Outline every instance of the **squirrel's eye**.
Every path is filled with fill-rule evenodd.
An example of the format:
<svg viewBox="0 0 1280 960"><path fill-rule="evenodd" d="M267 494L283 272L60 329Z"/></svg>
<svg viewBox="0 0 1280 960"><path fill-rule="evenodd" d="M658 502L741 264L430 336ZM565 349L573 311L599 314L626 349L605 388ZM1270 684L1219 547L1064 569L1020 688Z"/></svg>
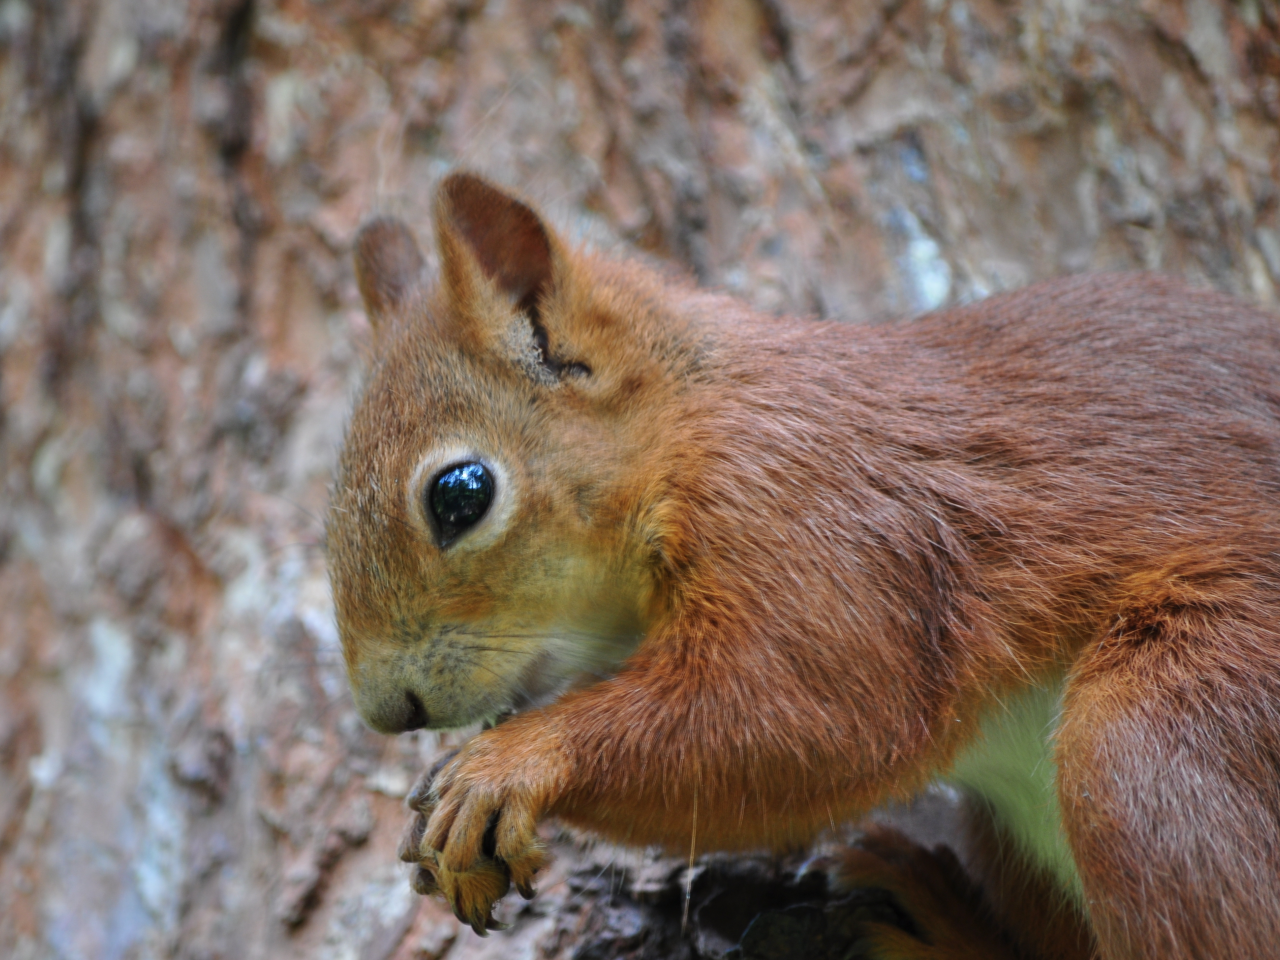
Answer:
<svg viewBox="0 0 1280 960"><path fill-rule="evenodd" d="M470 462L451 466L437 476L430 486L427 497L429 510L436 520L442 542L447 544L483 517L493 498L493 479L488 469L482 463Z"/></svg>

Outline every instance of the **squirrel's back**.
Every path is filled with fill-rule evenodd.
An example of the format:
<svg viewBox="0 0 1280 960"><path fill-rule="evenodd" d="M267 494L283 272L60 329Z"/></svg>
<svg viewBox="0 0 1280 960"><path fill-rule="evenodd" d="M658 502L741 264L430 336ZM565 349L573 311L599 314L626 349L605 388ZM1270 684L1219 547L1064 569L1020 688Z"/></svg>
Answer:
<svg viewBox="0 0 1280 960"><path fill-rule="evenodd" d="M652 469L676 463L670 483L687 501L680 508L710 569L724 571L723 591L756 584L762 616L775 621L788 601L773 594L779 561L791 567L780 579L806 585L796 593L798 619L808 619L826 590L833 617L844 608L845 636L868 611L867 598L849 592L878 590L873 610L913 609L917 619L955 622L956 612L942 609L920 618L918 607L966 592L982 596L1002 631L1019 633L1038 646L1079 641L1128 577L1171 572L1171 565L1237 562L1243 549L1262 561L1280 540L1280 321L1237 301L1156 275L1074 276L888 326L852 328L836 322L781 321L718 313L707 351L707 383L671 442L697 450L698 468L689 470L684 450L654 459Z"/></svg>

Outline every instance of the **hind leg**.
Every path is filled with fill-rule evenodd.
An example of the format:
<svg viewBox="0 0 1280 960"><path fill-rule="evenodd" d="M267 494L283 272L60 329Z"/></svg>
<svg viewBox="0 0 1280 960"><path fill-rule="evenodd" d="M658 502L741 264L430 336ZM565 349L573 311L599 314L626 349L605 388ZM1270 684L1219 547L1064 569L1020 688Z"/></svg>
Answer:
<svg viewBox="0 0 1280 960"><path fill-rule="evenodd" d="M1130 604L1116 619L1116 626L1083 657L1070 681L1058 741L1059 794L1066 830L1080 870L1089 910L1104 957L1173 960L1215 957L1252 960L1277 957L1280 946L1280 636L1275 631L1280 611L1246 595L1237 581L1234 594L1198 588Z"/></svg>
<svg viewBox="0 0 1280 960"><path fill-rule="evenodd" d="M876 887L890 891L913 920L918 936L887 925L866 924L864 946L876 960L1001 960L1008 958L1048 960L1083 960L1095 956L1095 946L1084 917L1048 877L1019 855L1013 841L996 826L985 804L970 799L966 819L967 870L945 846L927 850L896 831L874 827L859 845L847 852L838 878L848 887Z"/></svg>
<svg viewBox="0 0 1280 960"><path fill-rule="evenodd" d="M859 843L845 852L836 877L843 886L854 888L874 888L889 891L909 916L916 928L913 933L885 923L864 923L859 943L864 955L880 960L1016 960L1016 955L990 916L981 891L967 875L957 858L947 846L927 849L896 830L877 826L871 828Z"/></svg>

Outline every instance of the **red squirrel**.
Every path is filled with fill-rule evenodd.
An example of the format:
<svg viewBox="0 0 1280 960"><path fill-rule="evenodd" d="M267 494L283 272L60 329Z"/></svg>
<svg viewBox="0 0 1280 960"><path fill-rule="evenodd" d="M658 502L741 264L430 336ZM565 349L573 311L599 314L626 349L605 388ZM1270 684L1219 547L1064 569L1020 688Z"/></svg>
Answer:
<svg viewBox="0 0 1280 960"><path fill-rule="evenodd" d="M478 932L494 925L490 906L514 884L527 897L546 854L534 828L548 816L621 843L690 851L791 848L943 778L963 790L970 816L967 863L880 829L842 856L842 880L895 892L919 929L870 925L866 942L877 957L1267 958L1280 950L1280 322L1256 307L1154 275L1073 276L882 327L766 316L672 276L570 247L529 204L469 172L444 178L434 208L441 279L429 285L413 234L399 220L375 219L357 235L357 281L376 333L367 381L350 421L327 520L327 548L338 623L357 710L378 731L459 727L515 711L475 737L412 797L418 816L402 847L420 891L439 891Z"/></svg>

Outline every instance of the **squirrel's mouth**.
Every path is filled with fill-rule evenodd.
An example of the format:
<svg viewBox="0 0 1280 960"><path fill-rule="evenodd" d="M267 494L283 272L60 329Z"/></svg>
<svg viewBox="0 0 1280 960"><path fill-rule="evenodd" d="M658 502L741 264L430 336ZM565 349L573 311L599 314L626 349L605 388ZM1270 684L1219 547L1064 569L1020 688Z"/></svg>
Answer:
<svg viewBox="0 0 1280 960"><path fill-rule="evenodd" d="M481 728L485 730L498 726L515 716L524 712L545 707L552 703L571 687L565 685L564 687L536 696L531 695L528 691L518 690L512 696L511 701L508 705L485 717L482 721Z"/></svg>
<svg viewBox="0 0 1280 960"><path fill-rule="evenodd" d="M485 718L482 722L481 729L486 730L499 726L516 715L520 711L513 707L509 707L490 717Z"/></svg>
<svg viewBox="0 0 1280 960"><path fill-rule="evenodd" d="M550 651L543 651L532 659L521 673L519 681L512 693L509 704L498 713L495 725L516 714L547 706L575 686L573 676L568 674Z"/></svg>
<svg viewBox="0 0 1280 960"><path fill-rule="evenodd" d="M432 706L438 707L440 726L455 729L478 722L491 729L514 715L547 707L568 692L589 687L616 674L639 641L638 636L602 637L592 633L559 629L529 631L498 625L485 624L483 629L476 626L444 628L437 633L441 643L429 646L424 659L415 664L414 677L429 715L436 719ZM461 636L457 649L481 651L482 659L463 659L450 663L445 655L452 652L445 641ZM521 641L521 649L501 649L500 642L516 637ZM519 659L515 663L498 655L512 654Z"/></svg>
<svg viewBox="0 0 1280 960"><path fill-rule="evenodd" d="M549 651L544 651L532 659L521 673L519 681L511 692L509 702L485 721L486 726L496 726L513 716L527 711L546 707L568 692L589 687L613 675L614 671L587 670L569 665Z"/></svg>

